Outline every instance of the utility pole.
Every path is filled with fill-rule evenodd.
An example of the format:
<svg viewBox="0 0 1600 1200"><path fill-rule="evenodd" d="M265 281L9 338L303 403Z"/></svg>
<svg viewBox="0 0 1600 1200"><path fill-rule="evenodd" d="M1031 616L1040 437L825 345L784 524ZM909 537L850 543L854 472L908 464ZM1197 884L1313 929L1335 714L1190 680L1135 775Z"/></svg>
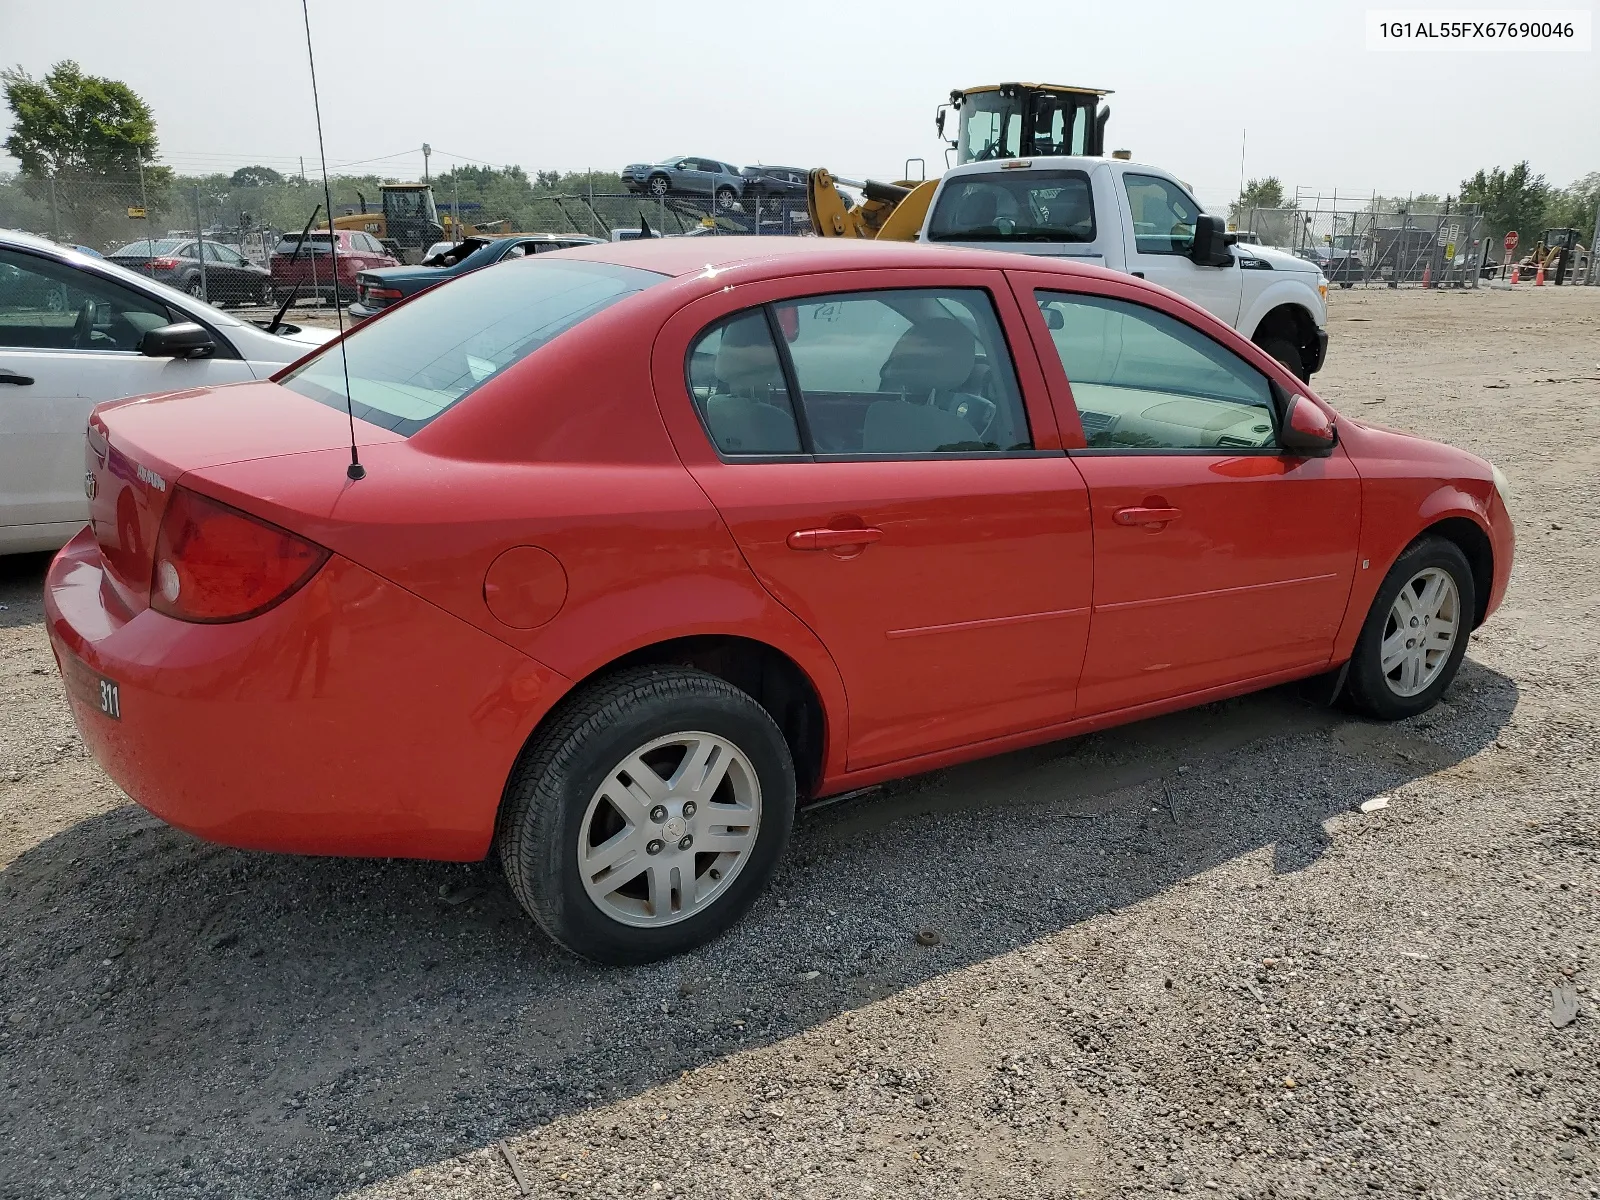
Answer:
<svg viewBox="0 0 1600 1200"><path fill-rule="evenodd" d="M302 182L306 181L305 169L303 156L299 156L300 170L300 178Z"/></svg>
<svg viewBox="0 0 1600 1200"><path fill-rule="evenodd" d="M424 158L424 184L430 184L429 160L431 155L431 146L427 143L423 143L421 148Z"/></svg>

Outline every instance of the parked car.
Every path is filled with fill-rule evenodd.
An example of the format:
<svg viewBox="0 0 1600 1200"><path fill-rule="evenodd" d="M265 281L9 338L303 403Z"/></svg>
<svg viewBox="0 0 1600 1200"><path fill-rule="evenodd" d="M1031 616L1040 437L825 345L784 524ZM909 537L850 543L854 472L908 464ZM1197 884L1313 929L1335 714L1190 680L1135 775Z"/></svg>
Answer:
<svg viewBox="0 0 1600 1200"><path fill-rule="evenodd" d="M355 298L357 276L363 271L400 266L400 261L388 253L374 235L358 230L336 230L337 243L330 242L330 233L324 229L310 233L297 259L295 252L301 241L300 233L291 233L281 239L273 252L270 268L274 302L281 304L292 293L298 298L332 300L336 292L332 259L337 248L337 291L339 299L348 302Z"/></svg>
<svg viewBox="0 0 1600 1200"><path fill-rule="evenodd" d="M1330 282L1337 283L1341 288L1349 289L1366 278L1365 265L1356 251L1313 245L1301 248L1297 253L1299 257L1316 264Z"/></svg>
<svg viewBox="0 0 1600 1200"><path fill-rule="evenodd" d="M1305 381L1323 366L1327 350L1326 279L1313 263L1268 246L1228 243L1223 219L1205 213L1184 184L1161 168L1126 160L1076 156L975 162L949 170L939 180L917 239L924 242L1004 249L1044 257L1071 257L1151 280L1184 295L1243 333Z"/></svg>
<svg viewBox="0 0 1600 1200"><path fill-rule="evenodd" d="M332 332L286 325L277 336L143 275L31 235L0 230L0 554L58 548L82 527L88 516L82 430L95 404L122 397L264 378L328 340Z"/></svg>
<svg viewBox="0 0 1600 1200"><path fill-rule="evenodd" d="M171 237L131 242L111 252L107 257L111 261L213 304L265 305L271 302L271 277L266 269L250 261L237 249L220 243Z"/></svg>
<svg viewBox="0 0 1600 1200"><path fill-rule="evenodd" d="M722 161L695 157L680 157L653 164L629 164L622 172L623 185L630 191L659 197L678 195L714 197L718 207L729 208L744 194L746 181L738 167Z"/></svg>
<svg viewBox="0 0 1600 1200"><path fill-rule="evenodd" d="M765 197L782 197L802 199L806 196L809 171L798 168L774 166L746 166L741 173L745 180L745 195Z"/></svg>
<svg viewBox="0 0 1600 1200"><path fill-rule="evenodd" d="M903 244L663 238L592 246L479 271L417 298L269 382L101 405L87 431L93 522L56 557L45 582L46 624L84 743L123 791L161 818L208 840L269 851L470 861L497 851L512 890L542 929L578 953L610 963L649 960L697 945L734 922L771 878L800 801L1315 675L1362 714L1390 720L1425 712L1452 682L1473 629L1502 602L1514 538L1498 470L1470 453L1337 414L1272 357L1195 304L1131 276L1053 258Z"/></svg>
<svg viewBox="0 0 1600 1200"><path fill-rule="evenodd" d="M494 238L469 238L428 258L421 265L392 267L360 272L356 278L357 296L348 311L359 322L408 297L457 277L496 263L539 253L598 243L599 239L578 235L531 234Z"/></svg>

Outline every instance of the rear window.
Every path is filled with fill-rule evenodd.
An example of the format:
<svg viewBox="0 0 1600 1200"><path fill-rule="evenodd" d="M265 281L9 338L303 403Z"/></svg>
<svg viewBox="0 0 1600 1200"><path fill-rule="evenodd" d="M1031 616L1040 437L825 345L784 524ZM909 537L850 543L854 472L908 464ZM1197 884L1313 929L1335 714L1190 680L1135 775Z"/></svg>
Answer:
<svg viewBox="0 0 1600 1200"><path fill-rule="evenodd" d="M133 242L111 252L111 256L171 255L188 243L186 239L155 239Z"/></svg>
<svg viewBox="0 0 1600 1200"><path fill-rule="evenodd" d="M1085 172L1018 170L953 178L943 189L929 225L928 240L1009 241L1087 243L1095 241L1095 215L1088 177Z"/></svg>
<svg viewBox="0 0 1600 1200"><path fill-rule="evenodd" d="M330 253L330 235L326 233L314 233L305 239L306 244L304 249L300 251L302 257L312 254L326 255ZM300 235L287 235L279 242L274 252L277 255L294 255L302 240Z"/></svg>
<svg viewBox="0 0 1600 1200"><path fill-rule="evenodd" d="M538 258L504 268L475 272L422 295L385 316L355 329L344 341L345 354L335 344L278 381L291 390L342 411L346 405L346 354L353 413L364 421L410 436L495 375L587 318L668 277L655 272L610 264Z"/></svg>

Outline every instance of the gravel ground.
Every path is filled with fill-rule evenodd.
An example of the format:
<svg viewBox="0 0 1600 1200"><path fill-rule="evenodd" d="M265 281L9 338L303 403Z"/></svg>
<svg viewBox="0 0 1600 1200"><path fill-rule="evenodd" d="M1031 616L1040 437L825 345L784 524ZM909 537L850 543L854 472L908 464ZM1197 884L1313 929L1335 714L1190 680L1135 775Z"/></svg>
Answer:
<svg viewBox="0 0 1600 1200"><path fill-rule="evenodd" d="M1600 288L1515 293L1336 293L1330 365L1318 388L1348 412L1453 441L1496 459L1512 478L1521 544L1510 598L1474 641L1458 682L1435 712L1397 726L1358 722L1285 689L943 772L803 815L777 883L733 934L697 954L639 970L603 970L559 955L528 925L491 867L270 857L202 845L130 806L81 753L50 658L37 601L42 559L0 560L0 1197L250 1197L930 1197L1317 1196L1600 1197L1600 1042L1592 960L1600 950L1596 612L1600 612ZM1552 991L1570 981L1580 1015L1557 1028Z"/></svg>

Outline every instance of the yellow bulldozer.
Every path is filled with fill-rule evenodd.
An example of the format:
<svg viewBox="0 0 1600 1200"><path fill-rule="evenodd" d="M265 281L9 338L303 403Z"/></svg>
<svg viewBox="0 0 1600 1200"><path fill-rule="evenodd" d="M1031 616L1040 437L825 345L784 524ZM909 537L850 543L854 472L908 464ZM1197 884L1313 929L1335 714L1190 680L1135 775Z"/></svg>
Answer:
<svg viewBox="0 0 1600 1200"><path fill-rule="evenodd" d="M936 109L935 126L956 165L993 160L1072 155L1098 156L1104 153L1104 133L1110 110L1102 101L1109 90L1040 83L1001 83L951 91L949 100ZM892 182L847 179L820 167L810 173L807 190L808 213L816 236L914 240L927 214L938 180L905 178ZM840 184L860 190L861 203L850 205L838 188Z"/></svg>

